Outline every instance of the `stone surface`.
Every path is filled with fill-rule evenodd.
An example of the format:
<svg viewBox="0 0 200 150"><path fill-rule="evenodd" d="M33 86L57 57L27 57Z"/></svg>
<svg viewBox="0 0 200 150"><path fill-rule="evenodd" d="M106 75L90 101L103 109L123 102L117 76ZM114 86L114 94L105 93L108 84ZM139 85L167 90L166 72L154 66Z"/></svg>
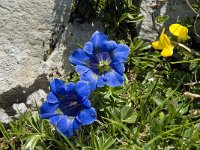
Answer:
<svg viewBox="0 0 200 150"><path fill-rule="evenodd" d="M76 23L68 23L71 9L71 0L33 0L35 1L27 0L0 0L0 42L1 40L0 49L0 122L7 123L14 116L16 116L16 109L19 107L23 112L27 107L32 105L34 100L38 101L46 97L45 93L48 92L49 77L55 70L61 73L61 75L68 73L70 69L70 65L68 61L68 56L79 44L83 45L90 37L94 31L98 30L102 31L103 29L100 23L96 22L90 24L86 23L82 24Z"/></svg>
<svg viewBox="0 0 200 150"><path fill-rule="evenodd" d="M0 122L7 123L8 123L12 120L11 119L5 111L4 109L0 108L0 114L1 118L0 116Z"/></svg>
<svg viewBox="0 0 200 150"><path fill-rule="evenodd" d="M12 106L16 113L15 117L19 117L19 113L17 112L24 113L25 113L27 109L27 105L26 107L25 103L16 103L18 104L13 104L13 106Z"/></svg>
<svg viewBox="0 0 200 150"><path fill-rule="evenodd" d="M145 17L141 24L138 26L137 31L140 38L150 41L152 41L156 40L159 34L163 28L164 26L167 30L170 24L175 23L179 21L183 21L188 17L192 18L195 14L189 7L185 0L142 0L140 6L140 10L141 12L144 16ZM158 16L163 16L165 15L169 16L168 17L164 24L160 24L155 21ZM190 0L190 4L192 1L196 2L194 1L196 0Z"/></svg>

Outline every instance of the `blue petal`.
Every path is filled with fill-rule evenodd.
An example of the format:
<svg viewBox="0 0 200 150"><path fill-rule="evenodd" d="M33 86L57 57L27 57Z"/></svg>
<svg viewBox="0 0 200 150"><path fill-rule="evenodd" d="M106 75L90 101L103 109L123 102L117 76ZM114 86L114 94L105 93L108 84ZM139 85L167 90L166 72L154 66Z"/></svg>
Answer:
<svg viewBox="0 0 200 150"><path fill-rule="evenodd" d="M89 96L90 94L90 90L89 83L86 81L81 81L77 82L75 86L75 90L79 97L80 97L84 98Z"/></svg>
<svg viewBox="0 0 200 150"><path fill-rule="evenodd" d="M97 31L95 32L94 32L90 40L93 44L95 48L99 48L101 50L105 48L105 42L108 41L107 37L104 33Z"/></svg>
<svg viewBox="0 0 200 150"><path fill-rule="evenodd" d="M72 53L73 54L69 56L69 60L72 64L76 66L77 65L84 65L85 63L85 61L89 60L89 58L85 52L85 51L82 50L82 49L78 49Z"/></svg>
<svg viewBox="0 0 200 150"><path fill-rule="evenodd" d="M75 118L73 122L73 128L74 130L79 129L80 129L81 125L81 123Z"/></svg>
<svg viewBox="0 0 200 150"><path fill-rule="evenodd" d="M109 51L113 50L117 48L117 43L115 41L109 40L111 41L106 41L105 43L105 47L107 51Z"/></svg>
<svg viewBox="0 0 200 150"><path fill-rule="evenodd" d="M76 72L77 72L81 75L90 70L88 67L80 65L77 65L75 68Z"/></svg>
<svg viewBox="0 0 200 150"><path fill-rule="evenodd" d="M98 80L97 83L97 87L101 87L105 86L106 82L105 84L104 77L104 75L101 75Z"/></svg>
<svg viewBox="0 0 200 150"><path fill-rule="evenodd" d="M104 77L104 78L106 81L106 83L107 85L112 87L119 86L123 85L124 79L123 75L122 75L118 73L114 70L110 71L112 72L107 72Z"/></svg>
<svg viewBox="0 0 200 150"><path fill-rule="evenodd" d="M50 124L56 126L57 126L57 124L63 117L63 115L56 115L58 116L51 117L50 120ZM72 125L73 127L72 131L78 129L80 129L81 125L81 123L76 120L78 119L74 119Z"/></svg>
<svg viewBox="0 0 200 150"><path fill-rule="evenodd" d="M85 109L82 111L80 113L76 118L82 125L88 125L92 123L96 120L97 116L95 109L92 107L89 109Z"/></svg>
<svg viewBox="0 0 200 150"><path fill-rule="evenodd" d="M64 89L65 87L66 94L70 94L70 92L72 92L74 90L75 86L75 84L71 82L69 82L65 85Z"/></svg>
<svg viewBox="0 0 200 150"><path fill-rule="evenodd" d="M124 44L118 44L118 47L112 51L112 61L115 62L125 62L127 60L130 50L128 46Z"/></svg>
<svg viewBox="0 0 200 150"><path fill-rule="evenodd" d="M118 63L113 63L112 66L112 68L120 74L123 74L125 70L124 63L116 62Z"/></svg>
<svg viewBox="0 0 200 150"><path fill-rule="evenodd" d="M59 79L55 79L51 81L50 84L50 91L52 92L56 95L62 95L66 93L64 86L64 81Z"/></svg>
<svg viewBox="0 0 200 150"><path fill-rule="evenodd" d="M93 71L89 70L89 71L81 75L80 79L83 81L88 81L89 82L90 90L92 91L96 89L97 81L98 81L98 77Z"/></svg>
<svg viewBox="0 0 200 150"><path fill-rule="evenodd" d="M93 54L93 43L92 42L89 42L85 43L83 50L88 54L91 55Z"/></svg>
<svg viewBox="0 0 200 150"><path fill-rule="evenodd" d="M89 99L85 98L86 99L82 99L81 102L80 102L84 109L85 108L90 108L91 107L91 103Z"/></svg>
<svg viewBox="0 0 200 150"><path fill-rule="evenodd" d="M54 105L47 103L49 102L45 102L40 106L40 110L39 113L41 118L46 119L50 119L48 118L52 117L56 115L55 112L57 109L59 105L60 104L52 104Z"/></svg>
<svg viewBox="0 0 200 150"><path fill-rule="evenodd" d="M59 131L67 137L69 137L73 135L74 128L73 127L73 121L68 118L66 117L68 116L61 115L59 118L58 123L57 121L56 127Z"/></svg>
<svg viewBox="0 0 200 150"><path fill-rule="evenodd" d="M47 96L47 102L51 104L54 104L59 103L58 98L52 93L54 92L50 92Z"/></svg>
<svg viewBox="0 0 200 150"><path fill-rule="evenodd" d="M62 115L57 114L57 115L50 118L50 124L56 126L58 121L59 121Z"/></svg>

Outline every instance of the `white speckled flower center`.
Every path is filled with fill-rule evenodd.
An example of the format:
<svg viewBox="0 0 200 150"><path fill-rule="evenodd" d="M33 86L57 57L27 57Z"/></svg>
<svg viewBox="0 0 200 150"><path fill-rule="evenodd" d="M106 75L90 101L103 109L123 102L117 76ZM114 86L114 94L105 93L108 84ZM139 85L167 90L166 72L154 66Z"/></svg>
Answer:
<svg viewBox="0 0 200 150"><path fill-rule="evenodd" d="M98 67L100 71L100 73L103 73L110 70L111 69L109 65L110 65L110 62L108 61L99 61L99 63Z"/></svg>
<svg viewBox="0 0 200 150"><path fill-rule="evenodd" d="M102 53L97 53L92 59L90 63L91 68L96 74L100 75L105 73L106 72L110 71L111 69L110 65L111 61L110 56L108 52L100 52Z"/></svg>

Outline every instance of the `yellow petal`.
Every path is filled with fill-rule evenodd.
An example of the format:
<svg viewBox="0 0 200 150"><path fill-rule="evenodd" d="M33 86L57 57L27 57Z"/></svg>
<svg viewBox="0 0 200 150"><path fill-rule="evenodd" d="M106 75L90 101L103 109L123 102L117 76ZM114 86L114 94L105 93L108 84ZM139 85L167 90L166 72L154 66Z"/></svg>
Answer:
<svg viewBox="0 0 200 150"><path fill-rule="evenodd" d="M172 56L173 54L173 47L172 47L168 49L164 48L166 49L162 49L164 50L161 52L161 56L166 57Z"/></svg>
<svg viewBox="0 0 200 150"><path fill-rule="evenodd" d="M169 37L165 34L164 33L165 29L164 28L160 36L159 41L162 45L163 49L166 48L172 47Z"/></svg>
<svg viewBox="0 0 200 150"><path fill-rule="evenodd" d="M169 38L165 33L164 35L165 29L165 27L162 31L162 32L159 38L159 41L152 42L152 46L154 49L161 50L166 48L167 49L171 48L172 46L172 45Z"/></svg>
<svg viewBox="0 0 200 150"><path fill-rule="evenodd" d="M163 49L166 48L171 47L171 43L169 37L165 34L163 34L161 38L160 36L160 42L162 43Z"/></svg>
<svg viewBox="0 0 200 150"><path fill-rule="evenodd" d="M188 39L188 29L187 28L183 26L181 31L180 31L178 39L181 41L184 41Z"/></svg>
<svg viewBox="0 0 200 150"><path fill-rule="evenodd" d="M163 48L160 42L158 41L154 41L156 42L152 42L152 46L153 48L158 50L162 50Z"/></svg>
<svg viewBox="0 0 200 150"><path fill-rule="evenodd" d="M184 41L188 39L188 31L187 27L183 26L179 24L172 24L169 28L170 31L173 35L178 37L178 41Z"/></svg>
<svg viewBox="0 0 200 150"><path fill-rule="evenodd" d="M182 26L179 24L172 24L171 26L170 24L169 30L171 33L172 34L176 36L180 36L179 35L182 29Z"/></svg>
<svg viewBox="0 0 200 150"><path fill-rule="evenodd" d="M165 34L164 35L165 29L165 27L162 31L162 32L159 38L159 41L162 41L163 37Z"/></svg>
<svg viewBox="0 0 200 150"><path fill-rule="evenodd" d="M158 41L153 42L152 45L153 48L158 50L162 50L164 48L163 43L163 37L165 30L165 28L163 29Z"/></svg>

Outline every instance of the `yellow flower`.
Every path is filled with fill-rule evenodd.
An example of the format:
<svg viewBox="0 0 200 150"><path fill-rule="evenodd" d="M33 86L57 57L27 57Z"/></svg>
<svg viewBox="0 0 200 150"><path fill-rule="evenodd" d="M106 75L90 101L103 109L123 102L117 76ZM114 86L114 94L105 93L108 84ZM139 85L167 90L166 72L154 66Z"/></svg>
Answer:
<svg viewBox="0 0 200 150"><path fill-rule="evenodd" d="M172 45L169 38L165 33L164 35L165 29L163 29L158 41L152 42L152 47L157 50L162 50L161 55L161 56L166 57L172 56L173 52L174 45L173 47Z"/></svg>
<svg viewBox="0 0 200 150"><path fill-rule="evenodd" d="M188 39L188 31L187 27L183 26L179 24L172 24L171 26L170 24L169 31L175 36L177 36L179 42L182 41L184 41Z"/></svg>

